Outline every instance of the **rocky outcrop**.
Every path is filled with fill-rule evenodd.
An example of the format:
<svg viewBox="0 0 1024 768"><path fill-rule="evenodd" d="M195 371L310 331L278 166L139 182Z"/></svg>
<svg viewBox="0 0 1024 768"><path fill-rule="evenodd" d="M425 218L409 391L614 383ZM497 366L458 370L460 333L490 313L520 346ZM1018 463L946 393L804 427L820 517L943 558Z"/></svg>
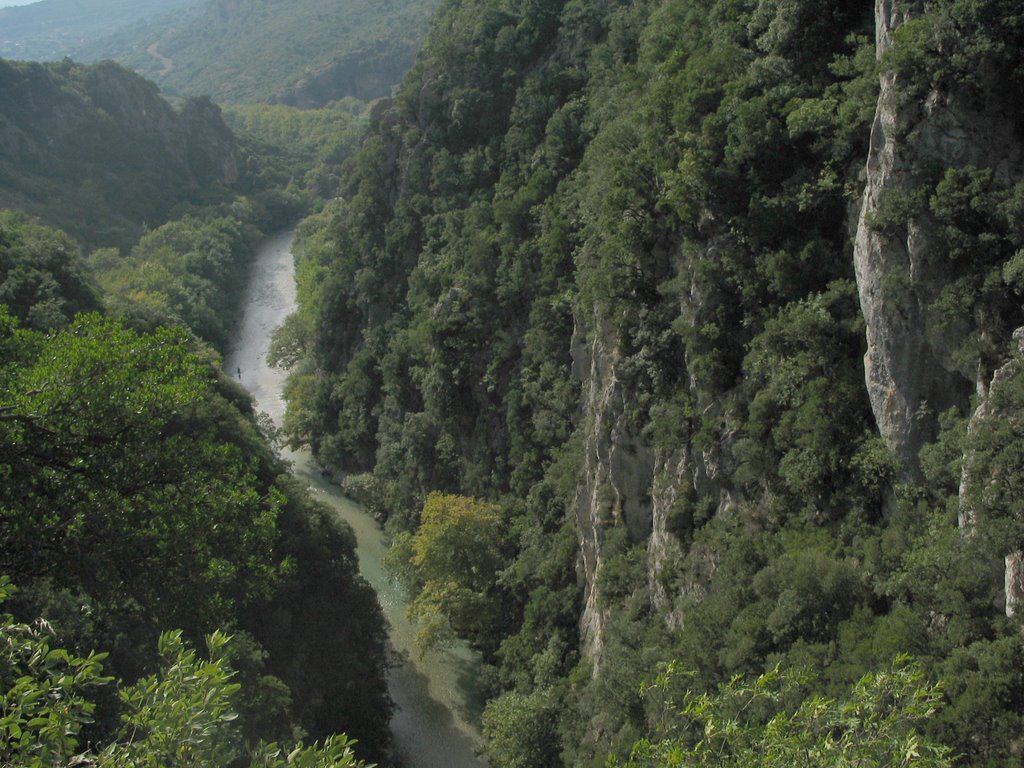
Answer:
<svg viewBox="0 0 1024 768"><path fill-rule="evenodd" d="M954 405L964 410L979 374L978 365L955 360L952 353L969 330L969 319L960 330L929 316L929 308L949 277L942 234L927 211L927 192L923 190L924 175L943 168L971 166L994 169L997 177L1010 178L1019 162L1020 151L1011 122L989 103L980 103L955 92L919 94L920 87L892 69L883 70L867 165L867 175L855 245L855 264L861 304L867 327L866 381L876 421L883 437L913 475L920 447L934 436L937 414ZM881 60L894 44L894 31L911 17L912 4L897 0L876 0L877 55ZM891 221L898 199L907 212L902 221Z"/></svg>
<svg viewBox="0 0 1024 768"><path fill-rule="evenodd" d="M681 627L685 619L681 606L685 596L705 596L721 554L703 545L685 546L677 526L691 527L695 499L712 500L716 515L734 508L741 494L732 487L723 457L728 454L729 435L722 435L722 442L696 449L689 440L680 440L677 446L656 449L650 445L632 407L637 395L623 369L627 368L609 319L596 307L588 317L578 317L572 341L573 374L583 383L584 455L574 504L579 536L578 576L585 593L580 625L583 651L596 671L600 666L607 613L600 592L600 576L606 560L605 536L610 529L624 529L629 545L644 544L646 551L646 597L670 627ZM692 287L683 300L683 311L696 318L719 297L699 288L699 280L693 276ZM698 394L701 388L692 380L688 383L704 416L720 415L721 404Z"/></svg>
<svg viewBox="0 0 1024 768"><path fill-rule="evenodd" d="M905 139L911 125L921 120L916 103L904 104L904 86L896 72L883 72L867 163L867 177L855 244L855 267L868 344L865 360L866 382L875 418L882 435L907 466L915 466L918 449L927 438L927 426L920 417L924 405L935 401L937 394L956 388L930 348L924 330L924 299L925 261L930 244L929 230L917 221L909 222L903 231L877 231L870 225L871 217L879 212L887 196L907 194L915 188L915 148ZM891 46L894 30L909 18L898 0L877 0L876 5L877 54L880 59Z"/></svg>
<svg viewBox="0 0 1024 768"><path fill-rule="evenodd" d="M592 319L593 327L586 332L578 317L572 344L574 374L584 383L584 457L575 502L579 547L578 575L584 590L584 605L580 622L583 651L597 669L600 663L606 614L599 601L598 581L604 561L602 547L606 529L625 526L632 541L645 541L651 533L652 519L650 490L654 471L654 456L626 415L629 393L618 374L620 354L607 320L596 309Z"/></svg>
<svg viewBox="0 0 1024 768"><path fill-rule="evenodd" d="M239 155L235 138L223 120L220 108L206 97L188 99L180 113L181 123L184 139L175 145L187 149L184 161L191 174L199 178L200 182L204 179L212 179L229 186L237 182L239 178Z"/></svg>
<svg viewBox="0 0 1024 768"><path fill-rule="evenodd" d="M648 547L648 587L652 601L657 609L670 611L668 619L670 625L679 625L682 620L681 614L671 611L675 595L670 592L667 582L677 571L683 557L683 552L679 539L671 532L669 523L672 511L690 484L691 469L688 452L678 451L667 455L659 451L655 458L655 475L652 497L652 527Z"/></svg>
<svg viewBox="0 0 1024 768"><path fill-rule="evenodd" d="M1024 606L1024 552L1017 551L1005 556L1004 580L1005 612L1008 617L1013 617L1019 614Z"/></svg>
<svg viewBox="0 0 1024 768"><path fill-rule="evenodd" d="M188 99L178 112L160 96L156 85L112 62L102 62L84 70L84 89L91 103L111 118L119 130L134 144L153 145L151 150L171 158L176 168L189 183L199 185L214 182L232 184L237 181L239 160L236 140L222 118L220 109L207 98Z"/></svg>

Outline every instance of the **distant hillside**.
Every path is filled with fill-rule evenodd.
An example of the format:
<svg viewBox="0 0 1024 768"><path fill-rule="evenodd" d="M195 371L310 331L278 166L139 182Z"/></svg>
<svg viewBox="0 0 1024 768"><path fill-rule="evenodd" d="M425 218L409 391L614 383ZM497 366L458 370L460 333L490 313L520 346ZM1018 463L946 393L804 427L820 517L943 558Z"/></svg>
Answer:
<svg viewBox="0 0 1024 768"><path fill-rule="evenodd" d="M88 245L128 246L136 240L146 226L161 223L181 203L205 203L223 196L223 186L234 183L239 173L239 153L234 137L222 119L218 108L206 99L189 100L177 111L159 96L158 87L111 61L89 66L65 62L46 64L0 61L0 207L21 210L40 217L50 225L60 227Z"/></svg>
<svg viewBox="0 0 1024 768"><path fill-rule="evenodd" d="M80 49L74 55L82 60L115 59L157 82L167 94L208 95L216 101L236 103L266 101L314 107L349 95L365 100L387 95L411 65L437 0L296 0L285 3L270 0L211 0L201 13L190 14L170 23L168 18L136 25Z"/></svg>
<svg viewBox="0 0 1024 768"><path fill-rule="evenodd" d="M202 0L43 0L29 5L0 9L0 57L24 60L58 60L82 47L86 42L109 34L114 30L154 16L172 17L188 7L197 5Z"/></svg>

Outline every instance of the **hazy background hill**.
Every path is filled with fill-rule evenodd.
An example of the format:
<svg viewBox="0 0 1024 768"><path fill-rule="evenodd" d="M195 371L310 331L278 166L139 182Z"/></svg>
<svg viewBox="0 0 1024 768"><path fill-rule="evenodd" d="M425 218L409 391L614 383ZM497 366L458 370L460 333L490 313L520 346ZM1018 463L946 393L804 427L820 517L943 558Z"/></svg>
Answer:
<svg viewBox="0 0 1024 768"><path fill-rule="evenodd" d="M74 57L85 61L112 58L152 79L168 94L207 95L219 102L270 101L312 107L351 95L364 100L387 95L412 64L437 0L294 0L285 4L268 0L213 0L194 13L141 21L73 52Z"/></svg>
<svg viewBox="0 0 1024 768"><path fill-rule="evenodd" d="M22 6L0 8L0 57L27 60L57 60L76 51L88 41L110 34L114 30L154 16L167 16L169 21L182 12L185 8L199 4L202 0L45 0Z"/></svg>

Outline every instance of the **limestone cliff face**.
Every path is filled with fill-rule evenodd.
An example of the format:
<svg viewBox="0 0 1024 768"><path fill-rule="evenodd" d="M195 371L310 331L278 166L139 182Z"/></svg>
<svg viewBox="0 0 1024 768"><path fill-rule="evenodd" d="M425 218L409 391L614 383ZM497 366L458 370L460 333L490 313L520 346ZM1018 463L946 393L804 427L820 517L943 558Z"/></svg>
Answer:
<svg viewBox="0 0 1024 768"><path fill-rule="evenodd" d="M648 586L652 601L658 609L670 608L674 598L666 584L682 560L684 553L678 538L668 529L671 511L687 488L692 475L691 462L687 451L675 451L670 453L657 452L655 458L655 468L652 498L652 528L648 546ZM669 616L669 624L679 625L683 617L674 611Z"/></svg>
<svg viewBox="0 0 1024 768"><path fill-rule="evenodd" d="M645 545L646 596L671 626L680 627L686 619L679 607L682 597L705 595L721 554L696 544L685 549L671 522L674 510L698 498L712 501L717 515L728 511L741 498L733 486L725 457L729 452L728 440L697 449L686 439L669 448L654 448L641 424L637 424L632 405L639 394L623 369L629 367L617 343L615 329L600 309L593 308L587 316L578 315L572 343L573 373L583 384L584 455L575 501L579 547L578 576L584 590L584 605L580 623L583 652L598 670L602 656L604 631L610 609L602 606L600 579L607 558L605 540L609 529L624 529L630 543ZM700 279L680 261L676 266L687 273L690 289L681 299L683 314L695 320L721 297L701 287ZM701 388L692 380L687 383L702 414L721 416L722 404L700 394Z"/></svg>
<svg viewBox="0 0 1024 768"><path fill-rule="evenodd" d="M180 113L183 138L171 145L186 149L184 161L191 173L200 179L212 178L226 185L232 185L239 180L239 153L235 138L223 120L219 107L206 98L188 100Z"/></svg>
<svg viewBox="0 0 1024 768"><path fill-rule="evenodd" d="M1021 148L1010 109L996 94L980 99L952 88L931 91L885 67L882 75L866 166L866 180L860 208L850 213L856 221L854 259L860 301L866 325L865 381L879 431L911 477L917 475L919 450L937 435L938 415L953 406L966 415L973 393L986 390L993 367L963 356L964 341L976 332L975 318L939 316L937 299L952 278L943 228L929 211L929 196L946 168L988 168L996 179L1009 185L1021 178ZM716 552L685 551L671 529L671 512L684 494L691 494L722 515L741 501L741 492L731 474L728 428L720 434L717 446L703 453L688 444L657 452L645 442L641 425L632 424L627 415L633 398L609 321L596 311L578 319L573 347L576 374L584 384L585 453L575 506L580 535L580 578L586 591L582 623L583 649L599 664L606 618L598 599L605 535L610 527L626 527L631 541L646 543L648 592L655 608L666 610L669 624L681 624L686 618L678 613L679 597L705 590L716 565ZM881 59L894 47L896 30L911 19L916 4L902 0L876 0L877 55ZM702 307L715 306L720 297L705 294L697 274L679 276L689 288L680 295L680 315L699 328ZM1008 606L1012 605L1022 570L1021 559L1007 559ZM701 398L701 387L690 384L695 407L704 417L722 410L722 403ZM710 259L716 246L712 238L704 256Z"/></svg>
<svg viewBox="0 0 1024 768"><path fill-rule="evenodd" d="M939 168L971 166L994 169L997 176L1010 177L1019 163L1020 150L1011 123L989 104L977 105L954 93L928 93L923 100L897 72L885 71L881 76L881 87L871 137L867 174L855 244L855 265L861 304L867 327L866 382L879 431L910 472L915 470L919 448L934 436L936 414L954 405L964 410L979 375L978 366L954 361L952 354L960 339L951 337L971 329L950 330L948 321L941 332L928 309L949 276L941 234L926 210L926 200L903 224L882 226L875 219L897 196L908 201L922 185L924 174ZM894 31L910 18L912 4L897 0L876 0L877 52L880 60L894 44Z"/></svg>
<svg viewBox="0 0 1024 768"><path fill-rule="evenodd" d="M583 650L597 668L600 662L606 613L599 603L598 581L604 561L602 547L606 529L625 525L634 541L647 539L652 527L650 490L654 468L654 457L626 416L626 401L630 395L618 373L620 355L607 320L596 310L591 318L578 318L572 346L574 372L584 383L584 463L577 488L575 507L579 537L579 577L584 588L584 606L580 623Z"/></svg>

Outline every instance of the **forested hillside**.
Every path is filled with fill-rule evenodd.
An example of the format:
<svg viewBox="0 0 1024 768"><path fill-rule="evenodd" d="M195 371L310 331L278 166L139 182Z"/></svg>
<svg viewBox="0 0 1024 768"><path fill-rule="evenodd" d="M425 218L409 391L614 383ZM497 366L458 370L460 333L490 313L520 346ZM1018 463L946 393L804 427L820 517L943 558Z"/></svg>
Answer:
<svg viewBox="0 0 1024 768"><path fill-rule="evenodd" d="M222 104L272 101L308 107L318 106L349 96L366 100L387 95L412 64L436 0L394 0L384 4L367 0L291 0L288 4L266 0L208 0L198 9L175 19L164 18L122 30L112 36L91 41L73 54L82 60L115 59L158 83L165 93L209 97Z"/></svg>
<svg viewBox="0 0 1024 768"><path fill-rule="evenodd" d="M174 110L151 83L111 62L91 66L0 62L0 204L16 211L0 211L0 662L0 764L7 766L68 765L150 766L155 765L354 766L389 756L386 623L372 590L359 574L353 533L294 480L271 444L276 434L243 390L219 370L256 240L307 210L316 187L327 194L351 140L309 134L296 156L232 135L214 104L201 98ZM289 115L264 115L265 131L285 125ZM82 242L46 224L64 223Z"/></svg>
<svg viewBox="0 0 1024 768"><path fill-rule="evenodd" d="M604 765L609 752L636 765L720 765L812 754L808 733L829 733L814 765L834 765L839 742L881 756L904 744L915 765L1019 766L1024 709L1024 652L1019 615L1022 587L1020 371L1022 208L1021 15L1007 0L948 0L826 4L779 0L628 2L447 0L434 18L424 49L395 99L378 105L340 197L306 225L299 269L301 309L278 340L282 358L297 362L290 384L289 427L394 532L394 566L409 584L427 645L461 635L482 652L493 668L484 731L493 766ZM858 720L871 700L893 706L893 720ZM705 696L729 678L764 674L760 682ZM789 706L812 693L826 696L817 711ZM776 668L804 672L778 693ZM764 725L776 711L805 728ZM738 736L707 742L704 724ZM919 686L924 678L943 681L940 695ZM912 653L922 672L897 660Z"/></svg>
<svg viewBox="0 0 1024 768"><path fill-rule="evenodd" d="M230 186L239 182L245 168L237 142L222 120L218 108L207 100L189 100L177 111L164 101L153 84L110 61L85 67L68 61L52 64L0 61L0 206L37 215L93 247L100 245L128 247L138 239L147 225L153 226L169 219L175 206L197 205L231 200Z"/></svg>
<svg viewBox="0 0 1024 768"><path fill-rule="evenodd" d="M169 19L191 6L197 5L202 0L40 0L26 5L0 8L0 57L22 60L61 60L97 37L110 35L113 30L156 16L161 16Z"/></svg>

